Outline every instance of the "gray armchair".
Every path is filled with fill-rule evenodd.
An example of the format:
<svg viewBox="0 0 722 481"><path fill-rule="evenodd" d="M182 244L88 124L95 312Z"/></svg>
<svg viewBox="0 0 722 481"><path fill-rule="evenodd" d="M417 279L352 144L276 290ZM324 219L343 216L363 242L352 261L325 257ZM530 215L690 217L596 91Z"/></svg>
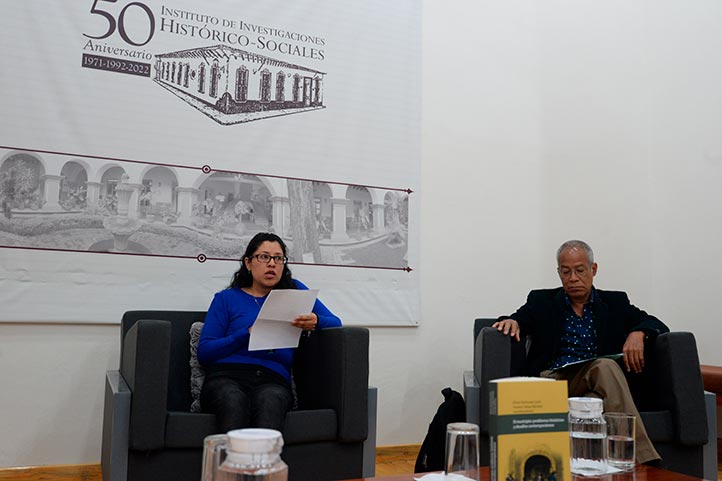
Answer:
<svg viewBox="0 0 722 481"><path fill-rule="evenodd" d="M648 347L645 356L645 371L641 374L631 374L627 376L631 391L650 438L663 459L659 467L670 470L708 479L716 479L716 462L713 475L706 466L703 454L711 451L704 446L708 443L708 418L695 340L693 334L686 332L673 332L659 335ZM526 355L530 338L515 342L490 327L497 319L475 319L474 338L475 342L473 371L464 372L464 387L467 410L467 421L480 424L480 455L482 464L489 465L488 432L489 428L488 381L511 376L526 375Z"/></svg>
<svg viewBox="0 0 722 481"><path fill-rule="evenodd" d="M193 322L205 320L205 311L128 311L123 317L121 324L121 358L119 371L107 371L106 382L101 463L104 481L199 481L201 473L203 438L216 433L215 417L209 414L191 413L190 366L190 328ZM289 466L289 481L330 480L374 476L375 457L376 389L368 387L368 329L355 327L343 327L314 331L310 336L303 336L295 357L293 373L299 407L287 414L283 434L285 445L281 456Z"/></svg>

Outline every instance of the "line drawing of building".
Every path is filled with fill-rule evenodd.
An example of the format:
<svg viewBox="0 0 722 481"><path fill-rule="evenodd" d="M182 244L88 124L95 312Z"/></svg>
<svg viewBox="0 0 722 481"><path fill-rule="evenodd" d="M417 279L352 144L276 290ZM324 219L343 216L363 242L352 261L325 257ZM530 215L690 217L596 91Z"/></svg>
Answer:
<svg viewBox="0 0 722 481"><path fill-rule="evenodd" d="M194 48L156 55L153 80L222 125L229 125L325 108L323 96L325 73L312 69L221 44L215 46Z"/></svg>

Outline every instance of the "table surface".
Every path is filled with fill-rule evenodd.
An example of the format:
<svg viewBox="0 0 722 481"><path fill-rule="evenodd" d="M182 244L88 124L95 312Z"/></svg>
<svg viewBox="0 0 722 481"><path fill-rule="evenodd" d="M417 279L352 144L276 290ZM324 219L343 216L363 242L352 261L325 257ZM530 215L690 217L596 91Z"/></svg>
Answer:
<svg viewBox="0 0 722 481"><path fill-rule="evenodd" d="M703 479L696 477L652 467L645 465L637 465L634 471L625 472L595 477L572 476L573 481L677 481L700 481ZM421 477L423 474L407 474L405 475L390 476L367 478L362 478L348 481L413 481L414 477ZM480 481L490 481L489 467L480 467Z"/></svg>

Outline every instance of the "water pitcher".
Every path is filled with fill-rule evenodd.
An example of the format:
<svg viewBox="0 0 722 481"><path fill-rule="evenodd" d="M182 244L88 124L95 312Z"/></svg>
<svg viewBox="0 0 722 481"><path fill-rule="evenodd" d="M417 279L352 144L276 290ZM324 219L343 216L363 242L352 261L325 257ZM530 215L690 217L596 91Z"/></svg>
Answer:
<svg viewBox="0 0 722 481"><path fill-rule="evenodd" d="M224 435L214 435L204 438L204 447L202 477L202 481L287 481L288 468L280 456L283 444L282 434L276 430L266 429L241 429L231 431Z"/></svg>
<svg viewBox="0 0 722 481"><path fill-rule="evenodd" d="M606 421L602 415L603 403L601 399L584 397L573 397L568 399L569 407L569 425L571 460L571 473L589 476L597 476L605 473L607 469L605 452L606 448Z"/></svg>

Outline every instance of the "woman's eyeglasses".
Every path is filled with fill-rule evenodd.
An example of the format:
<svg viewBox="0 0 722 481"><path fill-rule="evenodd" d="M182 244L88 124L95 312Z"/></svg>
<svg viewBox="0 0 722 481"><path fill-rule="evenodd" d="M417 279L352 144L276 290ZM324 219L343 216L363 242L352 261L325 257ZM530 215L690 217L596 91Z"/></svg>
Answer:
<svg viewBox="0 0 722 481"><path fill-rule="evenodd" d="M269 264L272 259L276 264L285 264L288 262L288 258L285 256L278 256L280 255L273 256L263 253L265 254L258 254L251 256L259 261L259 262Z"/></svg>

